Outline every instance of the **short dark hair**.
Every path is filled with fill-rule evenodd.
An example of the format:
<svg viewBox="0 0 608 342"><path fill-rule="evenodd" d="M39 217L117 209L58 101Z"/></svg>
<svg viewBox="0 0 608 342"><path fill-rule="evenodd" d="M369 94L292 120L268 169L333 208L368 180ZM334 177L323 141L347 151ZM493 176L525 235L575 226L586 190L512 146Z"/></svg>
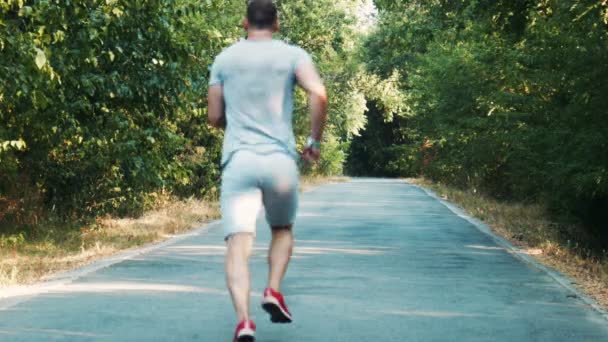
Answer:
<svg viewBox="0 0 608 342"><path fill-rule="evenodd" d="M277 19L278 13L276 6L272 0L249 0L247 7L247 18L251 27L259 29L271 29L275 23Z"/></svg>

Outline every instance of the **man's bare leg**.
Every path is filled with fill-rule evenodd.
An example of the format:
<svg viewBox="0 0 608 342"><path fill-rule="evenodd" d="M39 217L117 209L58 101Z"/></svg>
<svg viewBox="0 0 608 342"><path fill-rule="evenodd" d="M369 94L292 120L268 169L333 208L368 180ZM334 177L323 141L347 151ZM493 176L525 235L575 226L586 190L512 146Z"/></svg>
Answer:
<svg viewBox="0 0 608 342"><path fill-rule="evenodd" d="M245 233L239 233L230 237L227 243L227 250L225 263L226 279L228 288L230 292L235 310L239 321L249 320L250 281L250 277L248 265L248 261L252 251L254 238L253 234Z"/></svg>
<svg viewBox="0 0 608 342"><path fill-rule="evenodd" d="M269 251L268 259L269 263L269 279L268 281L269 287L276 291L280 291L281 283L286 273L290 259L292 255L294 242L292 228L291 224L288 226L282 226L272 227L272 239Z"/></svg>

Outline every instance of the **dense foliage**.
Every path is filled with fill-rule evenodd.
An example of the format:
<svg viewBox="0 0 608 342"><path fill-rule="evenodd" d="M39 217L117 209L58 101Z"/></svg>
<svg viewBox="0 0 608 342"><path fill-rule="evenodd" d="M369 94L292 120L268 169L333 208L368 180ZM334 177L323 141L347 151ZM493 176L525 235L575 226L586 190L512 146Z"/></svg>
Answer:
<svg viewBox="0 0 608 342"><path fill-rule="evenodd" d="M151 206L161 193L189 196L212 196L217 193L222 132L211 129L206 122L206 98L208 67L221 50L245 35L240 26L245 9L244 0L46 0L1 0L0 5L0 176L0 222L32 224L51 213L59 217L76 219L108 213L125 215L136 214ZM340 174L348 141L363 125L365 100L350 81L359 69L351 57L356 35L355 15L358 1L298 0L281 3L282 28L279 36L310 51L327 81L332 103L324 161L312 172ZM299 94L297 124L300 142L309 133L304 96Z"/></svg>
<svg viewBox="0 0 608 342"><path fill-rule="evenodd" d="M364 0L279 0L281 27L278 37L308 49L323 75L330 95L330 116L322 162L309 172L338 175L344 170L355 175L394 176L424 175L442 182L489 193L498 198L546 202L560 218L581 220L598 237L608 219L608 96L608 3L604 0L428 0L375 1L380 14L375 29L366 35L358 25L357 13ZM245 36L240 26L246 1L238 0L0 0L0 222L33 224L50 214L73 220L107 213L124 215L139 214L163 194L186 196L216 196L218 187L221 133L206 124L206 98L208 67L223 48ZM298 91L295 118L299 144L309 133L305 95Z"/></svg>
<svg viewBox="0 0 608 342"><path fill-rule="evenodd" d="M403 99L402 110L394 118L385 116L369 121L375 126L353 142L353 155L347 167L355 174L406 176L422 174L438 181L486 192L498 198L547 202L557 217L582 220L603 246L608 240L608 145L608 2L599 0L480 0L432 1L411 0L393 1L375 0L380 12L378 27L366 40L362 53L370 71L386 80L396 72ZM356 154L365 153L371 157L362 162ZM371 110L369 116L379 116L382 112Z"/></svg>

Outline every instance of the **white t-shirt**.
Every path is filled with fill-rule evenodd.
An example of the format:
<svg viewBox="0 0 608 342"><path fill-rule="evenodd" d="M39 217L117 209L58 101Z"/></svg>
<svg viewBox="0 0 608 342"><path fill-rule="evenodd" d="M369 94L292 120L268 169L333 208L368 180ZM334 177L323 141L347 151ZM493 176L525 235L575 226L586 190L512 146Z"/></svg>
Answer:
<svg viewBox="0 0 608 342"><path fill-rule="evenodd" d="M223 88L227 125L225 133L222 156L222 166L226 164L237 150L247 150L261 154L284 152L296 159L298 158L293 130L293 94L296 83L295 70L302 63L313 63L310 55L302 49L277 40L242 40L225 49L216 59L211 69L210 85L222 84Z"/></svg>

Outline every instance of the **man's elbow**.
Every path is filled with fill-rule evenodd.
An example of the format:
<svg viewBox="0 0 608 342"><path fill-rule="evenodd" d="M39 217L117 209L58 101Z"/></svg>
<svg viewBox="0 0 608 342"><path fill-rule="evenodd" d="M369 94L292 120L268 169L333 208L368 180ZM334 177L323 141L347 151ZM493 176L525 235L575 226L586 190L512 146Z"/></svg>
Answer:
<svg viewBox="0 0 608 342"><path fill-rule="evenodd" d="M222 117L210 116L208 118L208 122L212 127L217 128L223 128L224 126L224 121Z"/></svg>
<svg viewBox="0 0 608 342"><path fill-rule="evenodd" d="M326 90L324 86L322 86L317 89L316 89L312 95L315 97L318 102L324 106L326 106L328 102L328 99Z"/></svg>
<svg viewBox="0 0 608 342"><path fill-rule="evenodd" d="M319 98L322 103L326 106L328 102L328 99L327 94L325 88L323 88L321 93L319 94Z"/></svg>

